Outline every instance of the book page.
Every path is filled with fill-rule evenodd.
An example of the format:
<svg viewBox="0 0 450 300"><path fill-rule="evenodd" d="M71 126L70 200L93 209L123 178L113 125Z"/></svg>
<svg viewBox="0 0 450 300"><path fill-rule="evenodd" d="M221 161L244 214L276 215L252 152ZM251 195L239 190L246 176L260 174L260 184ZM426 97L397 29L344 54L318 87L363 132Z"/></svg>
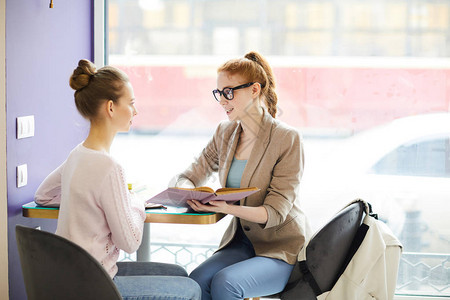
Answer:
<svg viewBox="0 0 450 300"><path fill-rule="evenodd" d="M145 201L146 203L150 203L166 205L170 206L183 207L189 207L186 200L191 200L193 199L201 201L214 196L214 194L210 192L197 191L192 189L169 188Z"/></svg>
<svg viewBox="0 0 450 300"><path fill-rule="evenodd" d="M233 201L238 201L258 191L260 189L246 189L244 190L236 191L225 193L216 193L215 197L209 198L208 201L213 200Z"/></svg>
<svg viewBox="0 0 450 300"><path fill-rule="evenodd" d="M212 192L208 191L206 192L201 190L185 188L169 188L164 191L152 197L145 202L148 203L161 204L165 205L181 207L189 207L186 200L196 200L200 201L204 204L208 203L211 200L237 201L250 195L258 191L258 188L239 188L219 189L217 193ZM213 189L207 188L211 191ZM223 190L220 193L219 190Z"/></svg>
<svg viewBox="0 0 450 300"><path fill-rule="evenodd" d="M256 187L250 187L246 188L221 188L217 190L216 190L215 194L217 195L221 194L235 193L251 191L256 191L260 190Z"/></svg>
<svg viewBox="0 0 450 300"><path fill-rule="evenodd" d="M190 188L186 188L174 187L177 189L188 191L197 191L202 192L213 193L215 192L212 188L208 187L202 187Z"/></svg>

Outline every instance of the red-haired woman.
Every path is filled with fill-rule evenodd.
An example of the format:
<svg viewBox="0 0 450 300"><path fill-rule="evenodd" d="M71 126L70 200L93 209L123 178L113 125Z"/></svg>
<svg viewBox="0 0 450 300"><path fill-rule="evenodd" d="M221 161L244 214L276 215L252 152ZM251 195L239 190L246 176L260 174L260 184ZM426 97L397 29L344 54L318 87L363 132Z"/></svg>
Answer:
<svg viewBox="0 0 450 300"><path fill-rule="evenodd" d="M196 160L182 173L177 176L177 186L201 186L214 172L218 173L221 185L227 187L258 187L260 191L240 201L239 205L229 204L224 201L212 201L205 205L193 199L187 203L196 211L220 212L234 216L220 243L219 250L192 272L189 276L199 283L202 289L202 299L228 300L273 294L281 291L286 284L309 230L303 213L299 207L298 188L303 171L304 159L301 136L298 131L275 119L277 108L277 97L272 69L264 58L256 52L249 52L245 57L228 61L218 68L217 87L213 92L215 98L224 110L230 120L220 123L213 137Z"/></svg>

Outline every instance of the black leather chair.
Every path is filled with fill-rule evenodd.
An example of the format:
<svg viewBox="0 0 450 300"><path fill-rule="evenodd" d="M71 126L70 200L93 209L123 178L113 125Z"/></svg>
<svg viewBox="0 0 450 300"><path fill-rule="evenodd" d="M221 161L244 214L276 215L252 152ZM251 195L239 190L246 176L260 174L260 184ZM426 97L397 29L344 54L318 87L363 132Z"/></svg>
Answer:
<svg viewBox="0 0 450 300"><path fill-rule="evenodd" d="M303 300L317 300L316 294L331 290L334 285L342 273L357 249L359 241L357 233L363 220L365 207L363 202L359 201L352 204L342 210L337 214L326 224L314 234L306 247L306 263L297 263L283 292L267 297L272 298ZM315 279L315 283L311 285L311 275ZM254 297L253 300L260 299Z"/></svg>
<svg viewBox="0 0 450 300"><path fill-rule="evenodd" d="M16 238L27 295L29 300L57 299L72 300L70 299L97 300L102 299L109 300L122 299L122 298L114 283L108 274L103 268L100 263L81 247L64 238L48 232L17 225L16 228Z"/></svg>

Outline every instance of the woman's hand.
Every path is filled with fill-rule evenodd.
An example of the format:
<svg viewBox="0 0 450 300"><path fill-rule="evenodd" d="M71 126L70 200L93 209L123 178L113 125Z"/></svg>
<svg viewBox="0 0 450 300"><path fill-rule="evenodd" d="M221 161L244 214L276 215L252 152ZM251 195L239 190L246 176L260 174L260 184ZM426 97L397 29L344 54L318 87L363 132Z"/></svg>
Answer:
<svg viewBox="0 0 450 300"><path fill-rule="evenodd" d="M209 201L208 204L203 204L199 201L195 200L188 200L187 202L190 207L195 211L200 212L210 212L223 213L227 214L229 204L225 201Z"/></svg>

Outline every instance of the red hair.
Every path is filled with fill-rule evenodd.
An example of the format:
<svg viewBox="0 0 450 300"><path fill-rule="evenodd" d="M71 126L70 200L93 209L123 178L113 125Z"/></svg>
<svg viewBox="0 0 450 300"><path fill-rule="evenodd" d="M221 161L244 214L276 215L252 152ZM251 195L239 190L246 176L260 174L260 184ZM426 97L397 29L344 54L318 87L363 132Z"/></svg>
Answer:
<svg viewBox="0 0 450 300"><path fill-rule="evenodd" d="M253 51L246 54L243 58L233 59L226 62L218 68L217 72L226 72L232 75L237 74L241 75L246 80L249 82L258 82L261 86L261 91L268 111L271 116L275 118L277 110L277 104L278 98L275 89L275 79L271 67L263 56L256 52Z"/></svg>

